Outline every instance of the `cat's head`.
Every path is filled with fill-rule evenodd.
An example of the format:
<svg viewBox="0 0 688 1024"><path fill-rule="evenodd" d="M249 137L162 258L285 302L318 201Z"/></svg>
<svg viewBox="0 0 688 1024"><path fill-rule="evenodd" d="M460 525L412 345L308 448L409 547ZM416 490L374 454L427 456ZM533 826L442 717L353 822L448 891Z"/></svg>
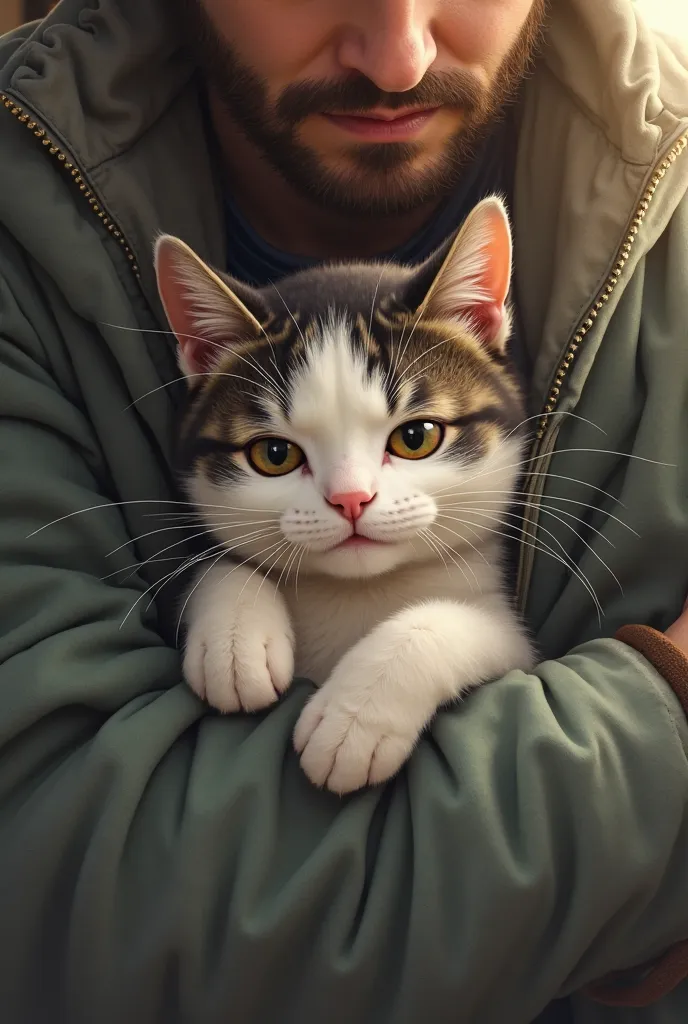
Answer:
<svg viewBox="0 0 688 1024"><path fill-rule="evenodd" d="M156 265L161 298L179 345L179 363L190 387L190 403L182 427L180 463L187 489L215 535L238 558L281 571L298 562L302 572L357 578L382 574L407 563L439 558L449 548L456 552L494 534L518 473L522 400L504 353L511 325L507 301L511 268L511 237L504 205L492 197L475 208L456 237L417 268L377 263L338 264L301 271L263 289L252 289L208 268L183 242L165 235L156 244Z"/></svg>

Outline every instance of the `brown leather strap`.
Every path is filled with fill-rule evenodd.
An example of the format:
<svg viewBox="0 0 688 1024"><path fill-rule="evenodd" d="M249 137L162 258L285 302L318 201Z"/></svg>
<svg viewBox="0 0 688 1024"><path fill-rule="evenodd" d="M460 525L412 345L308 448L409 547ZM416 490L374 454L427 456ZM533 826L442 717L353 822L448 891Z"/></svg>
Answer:
<svg viewBox="0 0 688 1024"><path fill-rule="evenodd" d="M688 977L688 940L675 945L662 957L650 964L632 970L615 972L588 987L586 993L596 1001L606 1005L639 1008L648 1006L663 997ZM641 625L629 625L621 628L616 634L616 638L641 653L663 676L672 688L688 716L688 657L662 633L650 627Z"/></svg>
<svg viewBox="0 0 688 1024"><path fill-rule="evenodd" d="M688 715L688 656L664 634L648 626L638 625L628 625L621 628L616 634L616 638L641 653L663 676L674 691L687 715Z"/></svg>

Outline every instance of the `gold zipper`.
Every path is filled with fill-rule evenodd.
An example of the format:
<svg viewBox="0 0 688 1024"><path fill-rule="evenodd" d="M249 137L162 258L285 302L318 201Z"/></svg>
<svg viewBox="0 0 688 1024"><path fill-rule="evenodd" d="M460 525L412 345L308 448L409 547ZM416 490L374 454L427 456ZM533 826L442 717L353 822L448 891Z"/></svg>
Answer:
<svg viewBox="0 0 688 1024"><path fill-rule="evenodd" d="M87 201L92 211L121 246L124 251L132 271L138 280L140 275L135 256L118 225L105 211L79 169L54 142L32 114L28 112L5 93L0 92L0 103L38 139L46 149L50 156L54 157L69 175L79 191Z"/></svg>
<svg viewBox="0 0 688 1024"><path fill-rule="evenodd" d="M551 413L555 410L558 403L562 385L575 359L577 351L593 325L601 309L609 299L619 281L657 187L666 172L688 145L688 133L680 138L655 170L631 221L631 226L617 254L617 259L597 299L585 316L574 336L559 366L539 423L536 441L540 441L544 436Z"/></svg>
<svg viewBox="0 0 688 1024"><path fill-rule="evenodd" d="M655 169L636 209L628 232L617 253L614 265L595 301L583 318L570 343L559 365L539 422L535 440L530 455L530 461L542 455L544 460L538 464L538 476L533 476L525 486L527 492L522 534L534 536L540 507L531 498L539 500L542 496L549 459L554 449L558 428L550 414L556 410L564 383L582 343L594 324L601 310L613 293L623 272L659 183L674 162L688 148L688 132L680 137ZM521 544L517 584L517 601L523 612L534 557L532 549Z"/></svg>

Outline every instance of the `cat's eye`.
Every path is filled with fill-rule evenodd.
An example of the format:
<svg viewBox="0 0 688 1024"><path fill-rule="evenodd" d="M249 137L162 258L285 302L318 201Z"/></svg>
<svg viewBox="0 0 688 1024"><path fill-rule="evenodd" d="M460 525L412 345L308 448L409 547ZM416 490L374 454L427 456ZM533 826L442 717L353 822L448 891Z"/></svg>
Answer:
<svg viewBox="0 0 688 1024"><path fill-rule="evenodd" d="M441 445L444 435L443 425L432 422L419 420L409 422L397 427L389 437L387 449L390 453L400 458L415 460L423 459L434 453Z"/></svg>
<svg viewBox="0 0 688 1024"><path fill-rule="evenodd" d="M247 448L246 453L249 463L258 473L268 476L279 476L289 474L304 462L304 454L298 446L282 438L270 437L260 439L254 442Z"/></svg>

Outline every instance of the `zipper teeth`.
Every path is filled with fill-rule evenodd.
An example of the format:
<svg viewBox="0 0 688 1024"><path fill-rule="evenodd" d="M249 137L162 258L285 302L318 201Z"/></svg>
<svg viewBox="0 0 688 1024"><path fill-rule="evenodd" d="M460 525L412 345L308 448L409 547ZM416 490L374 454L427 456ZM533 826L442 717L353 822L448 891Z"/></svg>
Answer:
<svg viewBox="0 0 688 1024"><path fill-rule="evenodd" d="M140 273L135 256L127 243L123 233L116 223L102 208L97 197L89 187L79 169L55 143L34 117L3 92L0 92L0 101L10 113L39 139L50 156L54 157L69 175L83 197L88 203L92 211L99 219L103 225L118 242L124 251L133 273L139 279Z"/></svg>
<svg viewBox="0 0 688 1024"><path fill-rule="evenodd" d="M674 162L688 146L688 133L685 133L674 145L654 171L637 207L628 232L618 251L614 265L595 301L581 322L560 363L539 421L535 439L530 453L533 458L541 451L543 439L552 425L551 413L555 411L558 404L562 387L584 339L592 327L600 311L613 293L630 255L641 226L659 183ZM534 477L525 485L530 494L529 505L524 512L523 535L534 537L538 528L539 509L538 482L544 487L544 477ZM520 610L524 609L533 556L530 548L522 546L519 559L516 591ZM541 471L547 472L549 464L547 460L539 466Z"/></svg>
<svg viewBox="0 0 688 1024"><path fill-rule="evenodd" d="M577 352L593 325L600 311L612 294L622 274L630 255L641 226L659 183L671 166L688 145L688 133L680 138L655 170L632 219L630 228L618 252L615 264L607 278L598 297L581 322L559 366L539 423L536 440L541 442L550 420L550 415L557 407L562 386L576 357Z"/></svg>

